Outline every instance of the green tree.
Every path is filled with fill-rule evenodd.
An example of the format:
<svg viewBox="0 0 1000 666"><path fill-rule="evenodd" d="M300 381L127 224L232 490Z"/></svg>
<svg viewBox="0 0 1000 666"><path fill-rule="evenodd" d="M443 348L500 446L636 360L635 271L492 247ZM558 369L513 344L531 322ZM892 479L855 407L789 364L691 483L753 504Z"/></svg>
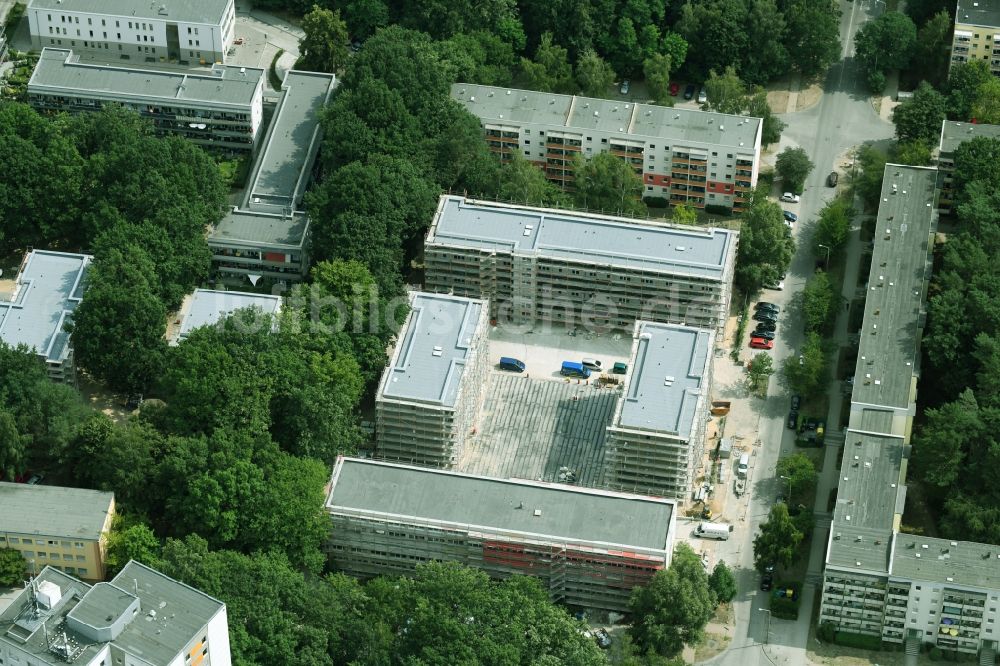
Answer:
<svg viewBox="0 0 1000 666"><path fill-rule="evenodd" d="M762 118L762 134L761 139L762 145L767 146L780 142L781 134L787 125L775 116L767 100L767 90L757 85L746 99L746 116Z"/></svg>
<svg viewBox="0 0 1000 666"><path fill-rule="evenodd" d="M729 603L734 599L737 593L737 583L734 575L731 569L726 565L724 561L719 560L715 566L709 578L709 585L714 593L718 603Z"/></svg>
<svg viewBox="0 0 1000 666"><path fill-rule="evenodd" d="M787 147L777 156L775 168L778 175L781 179L786 190L796 193L802 193L806 179L814 167L805 150L799 147Z"/></svg>
<svg viewBox="0 0 1000 666"><path fill-rule="evenodd" d="M887 72L906 68L915 51L917 34L916 26L908 16L898 11L887 11L874 20L866 22L858 32L855 38L855 57L867 71Z"/></svg>
<svg viewBox="0 0 1000 666"><path fill-rule="evenodd" d="M794 251L794 243L787 234L780 206L764 197L755 195L743 215L740 230L740 244L738 249L735 273L735 284L745 293L754 293L760 290L763 284L777 279L787 271Z"/></svg>
<svg viewBox="0 0 1000 666"><path fill-rule="evenodd" d="M670 93L670 86L672 70L672 62L669 54L654 53L643 62L643 71L649 92L657 104L669 106L673 106L673 99Z"/></svg>
<svg viewBox="0 0 1000 666"><path fill-rule="evenodd" d="M995 188L1000 187L1000 139L984 137L976 137L970 140L963 141L955 151L954 164L953 186L956 193L956 200L959 207L967 201L966 191L970 184L976 181L980 181L989 188Z"/></svg>
<svg viewBox="0 0 1000 666"><path fill-rule="evenodd" d="M922 140L909 141L897 143L893 148L893 154L892 161L897 164L911 165L916 166L926 166L931 164L932 158L932 148L928 143Z"/></svg>
<svg viewBox="0 0 1000 666"><path fill-rule="evenodd" d="M916 25L923 25L943 10L947 11L953 9L949 0L909 0L904 6L904 10Z"/></svg>
<svg viewBox="0 0 1000 666"><path fill-rule="evenodd" d="M475 32L455 34L447 40L436 44L442 59L448 66L448 80L500 86L510 85L517 60L512 46L497 35L480 30Z"/></svg>
<svg viewBox="0 0 1000 666"><path fill-rule="evenodd" d="M350 35L357 39L363 40L371 36L380 28L384 27L390 23L390 17L389 8L384 0L349 0L342 5L343 17L348 26Z"/></svg>
<svg viewBox="0 0 1000 666"><path fill-rule="evenodd" d="M852 172L851 182L856 193L869 209L875 209L879 201L887 156L881 151L873 146L867 144L859 148L856 159L856 170Z"/></svg>
<svg viewBox="0 0 1000 666"><path fill-rule="evenodd" d="M785 360L783 369L785 377L792 390L808 397L816 396L822 393L826 385L828 370L828 359L822 345L822 340L817 332L808 332L799 357L790 357Z"/></svg>
<svg viewBox="0 0 1000 666"><path fill-rule="evenodd" d="M915 141L923 141L929 144L935 141L940 136L942 123L945 118L946 101L944 96L923 80L914 92L912 97L893 109L893 121L896 127L896 135L900 142Z"/></svg>
<svg viewBox="0 0 1000 666"><path fill-rule="evenodd" d="M790 487L790 494L787 500L788 506L795 506L800 503L810 502L812 494L815 490L818 474L811 458L803 453L796 453L779 459L776 470L776 475L782 483L782 488Z"/></svg>
<svg viewBox="0 0 1000 666"><path fill-rule="evenodd" d="M741 78L751 84L762 85L783 74L787 71L790 60L787 45L788 36L785 17L774 0L756 0L750 2L746 29L748 42L751 46L739 66L739 71Z"/></svg>
<svg viewBox="0 0 1000 666"><path fill-rule="evenodd" d="M14 415L0 403L0 479L5 475L8 479L12 479L24 469L25 444L20 435Z"/></svg>
<svg viewBox="0 0 1000 666"><path fill-rule="evenodd" d="M572 70L566 49L555 44L550 33L545 33L542 37L533 60L521 57L521 71L520 78L524 87L533 90L552 92L569 93L575 92L575 84Z"/></svg>
<svg viewBox="0 0 1000 666"><path fill-rule="evenodd" d="M705 2L681 4L679 17L672 28L691 45L683 69L685 75L692 80L706 80L710 71L724 72L727 66L734 65L737 60L736 54L744 54L748 52L747 21L747 5L741 0L710 0Z"/></svg>
<svg viewBox="0 0 1000 666"><path fill-rule="evenodd" d="M24 581L27 570L27 563L19 550L7 547L0 547L0 586L12 587L19 585Z"/></svg>
<svg viewBox="0 0 1000 666"><path fill-rule="evenodd" d="M348 49L349 39L347 25L341 18L339 11L331 11L314 4L312 10L303 16L302 21L303 36L299 43L300 56L295 68L313 71L335 73L341 71L346 65L351 54Z"/></svg>
<svg viewBox="0 0 1000 666"><path fill-rule="evenodd" d="M640 649L669 657L677 656L686 644L692 644L698 641L716 606L716 594L710 586L709 578L699 557L687 544L679 544L675 550L669 569L658 571L648 585L634 589L630 603L630 609L635 620L630 628L631 636Z"/></svg>
<svg viewBox="0 0 1000 666"><path fill-rule="evenodd" d="M566 208L570 206L569 197L562 190L546 179L544 171L527 161L519 152L514 152L510 160L502 165L499 172L496 198L501 201L537 206Z"/></svg>
<svg viewBox="0 0 1000 666"><path fill-rule="evenodd" d="M692 225L697 223L697 212L695 208L689 204L679 203L672 207L671 214L671 221L678 224Z"/></svg>
<svg viewBox="0 0 1000 666"><path fill-rule="evenodd" d="M971 108L972 116L978 123L993 124L1000 123L1000 82L995 77L991 77L977 88L976 95Z"/></svg>
<svg viewBox="0 0 1000 666"><path fill-rule="evenodd" d="M762 573L770 566L779 566L786 569L792 565L800 556L799 547L804 537L803 533L796 528L788 512L788 505L783 503L776 503L771 509L767 521L760 525L760 533L754 537L754 564L756 569Z"/></svg>
<svg viewBox="0 0 1000 666"><path fill-rule="evenodd" d="M949 62L948 57L951 41L952 20L947 10L942 9L926 21L918 31L917 38L911 65L913 71L918 72L937 87L947 80Z"/></svg>
<svg viewBox="0 0 1000 666"><path fill-rule="evenodd" d="M988 63L981 60L974 60L963 63L954 63L951 67L946 89L948 104L948 118L964 122L973 118L973 106L976 101L980 87L992 78Z"/></svg>
<svg viewBox="0 0 1000 666"><path fill-rule="evenodd" d="M774 372L773 361L770 355L765 353L759 353L754 355L748 369L748 382L751 390L758 390L762 387L766 387L770 377Z"/></svg>
<svg viewBox="0 0 1000 666"><path fill-rule="evenodd" d="M574 180L575 190L574 194L577 205L584 209L607 212L632 217L646 217L646 208L639 198L643 190L642 181L628 162L608 152L601 152L580 164L576 170Z"/></svg>
<svg viewBox="0 0 1000 666"><path fill-rule="evenodd" d="M817 256L825 256L836 257L842 252L846 245L850 233L853 211L847 199L839 197L830 201L821 209L813 236L813 254Z"/></svg>
<svg viewBox="0 0 1000 666"><path fill-rule="evenodd" d="M840 10L824 0L791 0L785 11L785 17L787 24L787 49L790 54L795 54L791 64L805 77L814 77L825 71L828 67L839 59L841 47L840 38Z"/></svg>
<svg viewBox="0 0 1000 666"><path fill-rule="evenodd" d="M134 245L109 251L100 262L95 262L88 274L88 285L81 302L75 312L71 326L72 338L77 363L92 375L115 389L125 392L141 392L151 385L161 369L165 350L166 308L155 292L157 281L153 265L145 251Z"/></svg>
<svg viewBox="0 0 1000 666"><path fill-rule="evenodd" d="M728 66L722 75L717 74L714 70L710 71L709 76L705 83L705 89L708 107L721 113L738 114L742 112L745 104L746 92L746 87L737 75L734 66Z"/></svg>
<svg viewBox="0 0 1000 666"><path fill-rule="evenodd" d="M925 412L925 424L918 430L914 444L915 464L923 481L937 488L949 488L958 483L967 467L966 454L970 447L981 441L985 434L978 403L972 389L966 389L956 400Z"/></svg>
<svg viewBox="0 0 1000 666"><path fill-rule="evenodd" d="M161 543L150 527L143 523L137 522L127 526L119 524L114 526L109 535L105 560L109 577L118 573L129 561L134 560L155 568L159 567L159 555L161 548ZM118 523L122 522L121 518L117 518Z"/></svg>
<svg viewBox="0 0 1000 666"><path fill-rule="evenodd" d="M806 332L823 332L828 330L838 310L839 300L834 292L834 287L825 271L816 271L807 282L802 294L802 304L804 324Z"/></svg>
<svg viewBox="0 0 1000 666"><path fill-rule="evenodd" d="M615 72L610 65L606 62L592 49L588 49L581 54L576 64L576 80L583 95L591 97L605 97L614 83L616 76Z"/></svg>
<svg viewBox="0 0 1000 666"><path fill-rule="evenodd" d="M685 62L688 51L688 43L682 36L675 32L668 31L663 33L658 52L670 58L670 66L673 71L679 71Z"/></svg>

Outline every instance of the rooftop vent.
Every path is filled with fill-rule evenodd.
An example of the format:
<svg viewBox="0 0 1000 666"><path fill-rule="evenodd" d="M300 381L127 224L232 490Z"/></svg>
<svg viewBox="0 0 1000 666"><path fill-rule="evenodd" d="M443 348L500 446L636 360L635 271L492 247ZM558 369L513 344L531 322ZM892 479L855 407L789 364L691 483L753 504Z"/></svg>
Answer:
<svg viewBox="0 0 1000 666"><path fill-rule="evenodd" d="M542 513L541 509L535 509L533 513L533 514L535 517L539 517L543 514Z"/></svg>
<svg viewBox="0 0 1000 666"><path fill-rule="evenodd" d="M443 352L443 348L440 346L435 346L433 349L432 355L436 357L438 357L442 356Z"/></svg>
<svg viewBox="0 0 1000 666"><path fill-rule="evenodd" d="M681 252L685 251L686 247L684 246L678 246L674 249L677 251Z"/></svg>
<svg viewBox="0 0 1000 666"><path fill-rule="evenodd" d="M954 582L954 581L953 577L946 577L946 581L949 582Z"/></svg>
<svg viewBox="0 0 1000 666"><path fill-rule="evenodd" d="M470 98L470 102L475 102L475 96L471 96Z"/></svg>
<svg viewBox="0 0 1000 666"><path fill-rule="evenodd" d="M593 117L597 117L599 116L599 112L595 110L593 115L595 116Z"/></svg>
<svg viewBox="0 0 1000 666"><path fill-rule="evenodd" d="M958 544L957 542L953 541L949 543L951 544L949 545L953 546L957 546Z"/></svg>
<svg viewBox="0 0 1000 666"><path fill-rule="evenodd" d="M927 549L929 548L928 544L922 544L921 547L923 549Z"/></svg>
<svg viewBox="0 0 1000 666"><path fill-rule="evenodd" d="M916 553L915 556L916 558L920 558L921 556L921 554L920 553Z"/></svg>

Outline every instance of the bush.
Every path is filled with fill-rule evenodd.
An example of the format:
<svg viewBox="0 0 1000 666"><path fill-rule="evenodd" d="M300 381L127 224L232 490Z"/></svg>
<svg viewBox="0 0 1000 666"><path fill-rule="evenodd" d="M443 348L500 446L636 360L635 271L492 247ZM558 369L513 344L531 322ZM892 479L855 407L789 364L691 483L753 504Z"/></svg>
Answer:
<svg viewBox="0 0 1000 666"><path fill-rule="evenodd" d="M847 647L870 650L880 650L882 646L882 642L880 636L873 636L841 631L836 631L834 641L838 644Z"/></svg>
<svg viewBox="0 0 1000 666"><path fill-rule="evenodd" d="M929 658L933 661L938 661L942 659L943 655L942 650L936 646L932 646L929 652Z"/></svg>
<svg viewBox="0 0 1000 666"><path fill-rule="evenodd" d="M801 583L779 581L775 585L771 595L771 601L770 608L772 616L779 619L796 620L798 616L799 608L799 603L801 596ZM778 596L778 590L793 590L793 597Z"/></svg>
<svg viewBox="0 0 1000 666"><path fill-rule="evenodd" d="M660 197L650 196L642 198L644 202L648 207L655 208L666 208L669 204L669 200L664 197Z"/></svg>
<svg viewBox="0 0 1000 666"><path fill-rule="evenodd" d="M732 215L732 209L728 207L716 204L706 204L704 208L706 214L711 214L724 216L728 216Z"/></svg>
<svg viewBox="0 0 1000 666"><path fill-rule="evenodd" d="M822 622L817 628L817 637L820 641L831 643L836 640L836 626L829 622Z"/></svg>

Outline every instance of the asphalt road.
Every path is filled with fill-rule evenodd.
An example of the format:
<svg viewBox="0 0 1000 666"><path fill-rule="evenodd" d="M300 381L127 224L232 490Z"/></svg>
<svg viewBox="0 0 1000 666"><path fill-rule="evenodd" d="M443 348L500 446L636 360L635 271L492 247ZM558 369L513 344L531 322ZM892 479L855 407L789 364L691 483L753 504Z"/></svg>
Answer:
<svg viewBox="0 0 1000 666"><path fill-rule="evenodd" d="M720 543L715 555L736 566L740 591L734 603L736 623L735 637L727 651L703 663L721 666L764 666L808 664L805 653L813 602L821 579L829 521L825 509L828 489L836 485L836 434L828 437L825 462L817 494L817 524L808 565L799 621L770 620L768 593L759 592L759 577L753 568L753 538L784 482L775 478L775 465L780 456L794 451L794 434L784 427L790 398L777 377L772 377L767 400L755 403L761 410L757 436L760 440L748 508L732 540ZM778 340L773 353L776 369L788 358L797 354L803 340L801 314L791 305L814 270L816 258L811 254L811 225L821 208L834 196L835 190L825 185L830 171L841 170L850 149L870 141L883 141L893 136L893 126L880 118L874 110L863 79L853 61L854 37L861 24L877 15L879 9L870 3L841 1L842 59L829 69L820 102L805 111L780 116L787 124L780 145L802 146L816 166L807 181L800 204L783 204L784 208L799 215L794 234L798 246L782 292L765 292L766 299L782 306ZM849 242L846 296L851 297L861 248L856 227ZM831 408L827 423L833 425L840 410L840 383L833 378L830 384ZM847 312L842 312L837 323L835 337L840 343L847 340Z"/></svg>

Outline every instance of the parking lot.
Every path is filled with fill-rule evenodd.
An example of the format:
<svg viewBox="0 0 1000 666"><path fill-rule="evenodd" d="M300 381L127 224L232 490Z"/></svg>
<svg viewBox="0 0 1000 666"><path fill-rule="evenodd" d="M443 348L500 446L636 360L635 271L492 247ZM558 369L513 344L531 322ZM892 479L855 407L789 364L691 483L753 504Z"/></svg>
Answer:
<svg viewBox="0 0 1000 666"><path fill-rule="evenodd" d="M598 359L605 370L610 370L616 362L628 363L632 345L631 333L606 335L588 333L583 331L576 332L560 327L542 327L526 332L513 327L498 326L490 330L490 344L491 362L495 364L502 356L514 357L524 362L526 366L525 375L534 378L564 379L559 372L563 361L580 362L584 357Z"/></svg>

